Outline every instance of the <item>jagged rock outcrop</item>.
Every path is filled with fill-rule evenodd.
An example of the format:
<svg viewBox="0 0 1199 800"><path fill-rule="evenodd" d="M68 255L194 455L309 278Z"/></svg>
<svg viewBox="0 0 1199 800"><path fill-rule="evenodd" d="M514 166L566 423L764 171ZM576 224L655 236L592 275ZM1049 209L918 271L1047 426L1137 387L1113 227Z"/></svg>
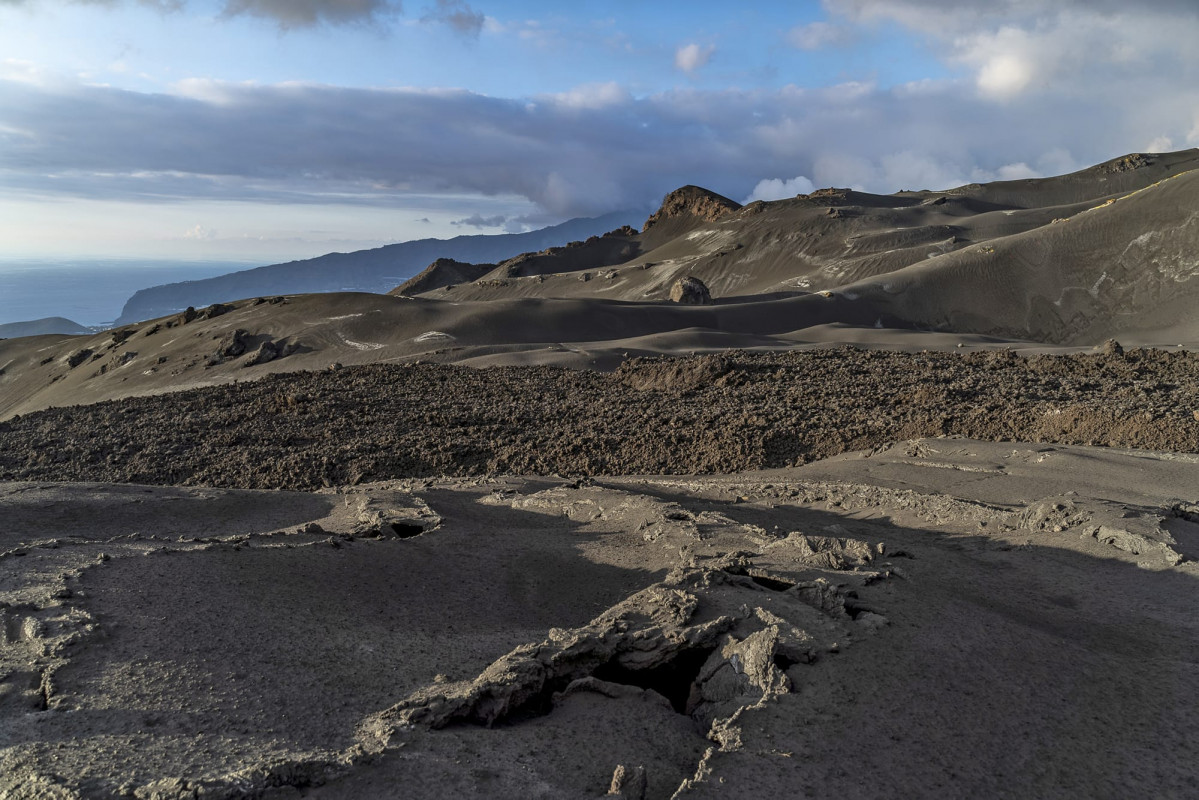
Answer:
<svg viewBox="0 0 1199 800"><path fill-rule="evenodd" d="M688 185L674 191L667 195L658 211L649 217L643 227L643 232L666 220L689 216L701 221L713 221L741 208L740 204L716 193L698 186Z"/></svg>
<svg viewBox="0 0 1199 800"><path fill-rule="evenodd" d="M1100 171L1106 174L1114 174L1133 171L1153 164L1154 160L1152 156L1140 153L1132 153L1105 163L1100 166Z"/></svg>

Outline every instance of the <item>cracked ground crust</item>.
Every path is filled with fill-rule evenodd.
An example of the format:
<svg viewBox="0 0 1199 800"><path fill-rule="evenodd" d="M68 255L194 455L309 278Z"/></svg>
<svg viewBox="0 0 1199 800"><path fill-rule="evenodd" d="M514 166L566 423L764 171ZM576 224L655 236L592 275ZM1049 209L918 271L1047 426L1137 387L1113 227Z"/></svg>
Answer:
<svg viewBox="0 0 1199 800"><path fill-rule="evenodd" d="M247 797L282 792L314 797L602 797L717 797L754 793L937 796L1023 795L1185 794L1193 779L1195 641L1198 463L1169 454L944 439L913 441L793 469L716 477L653 476L584 480L537 478L410 480L301 493L93 484L7 483L0 491L0 797Z"/></svg>

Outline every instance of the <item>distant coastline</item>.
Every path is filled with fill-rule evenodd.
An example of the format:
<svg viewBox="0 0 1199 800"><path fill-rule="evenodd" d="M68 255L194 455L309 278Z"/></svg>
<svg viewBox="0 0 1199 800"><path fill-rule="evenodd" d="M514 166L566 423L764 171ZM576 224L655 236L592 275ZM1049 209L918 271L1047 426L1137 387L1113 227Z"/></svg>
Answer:
<svg viewBox="0 0 1199 800"><path fill-rule="evenodd" d="M29 321L50 317L64 317L83 326L93 328L109 326L120 314L124 303L136 290L167 283L208 278L259 265L254 262L194 261L99 258L30 259L0 258L0 324Z"/></svg>

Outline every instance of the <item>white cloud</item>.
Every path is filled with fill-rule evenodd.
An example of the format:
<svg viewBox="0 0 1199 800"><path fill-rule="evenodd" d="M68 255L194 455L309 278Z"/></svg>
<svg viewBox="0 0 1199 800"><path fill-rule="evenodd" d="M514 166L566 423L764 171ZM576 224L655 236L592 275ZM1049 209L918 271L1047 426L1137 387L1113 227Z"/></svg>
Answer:
<svg viewBox="0 0 1199 800"><path fill-rule="evenodd" d="M881 185L894 188L885 191L926 189L933 190L950 188L969 183L959 164L939 156L936 152L909 150L887 153L880 157L881 179L873 181L875 186Z"/></svg>
<svg viewBox="0 0 1199 800"><path fill-rule="evenodd" d="M694 42L677 48L674 61L676 67L684 72L692 73L706 65L710 60L715 50L714 45L701 45Z"/></svg>
<svg viewBox="0 0 1199 800"><path fill-rule="evenodd" d="M821 21L817 21L794 27L788 32L786 38L791 45L799 49L807 51L814 51L846 44L852 39L853 35L850 29L845 26Z"/></svg>
<svg viewBox="0 0 1199 800"><path fill-rule="evenodd" d="M947 64L968 70L983 97L1006 102L1024 93L1063 94L1094 92L1123 83L1133 83L1147 75L1194 74L1199 64L1199 5L1192 0L1146 0L1133 4L1115 0L1055 0L1051 3L1032 0L959 0L951 4L936 0L825 0L825 6L834 17L860 24L891 20L926 38L942 55Z"/></svg>
<svg viewBox="0 0 1199 800"><path fill-rule="evenodd" d="M1151 141L1148 145L1143 148L1145 152L1154 153L1163 153L1172 151L1175 149L1173 141L1169 136L1158 136Z"/></svg>
<svg viewBox="0 0 1199 800"><path fill-rule="evenodd" d="M1021 92L1031 84L1034 77L1032 65L1016 54L1004 53L988 59L979 70L977 80L978 87L984 94L999 98L1009 98Z"/></svg>
<svg viewBox="0 0 1199 800"><path fill-rule="evenodd" d="M205 227L197 224L183 233L183 238L192 240L207 241L218 238L217 231Z"/></svg>
<svg viewBox="0 0 1199 800"><path fill-rule="evenodd" d="M828 187L850 188L859 190L880 189L878 181L879 171L876 165L870 159L847 152L824 152L815 159L813 165L813 178L817 185Z"/></svg>
<svg viewBox="0 0 1199 800"><path fill-rule="evenodd" d="M969 181L1060 174L1139 149L1160 136L1176 143L1198 135L1199 90L1185 74L1164 77L1153 70L1154 94L1142 95L1124 84L1050 97L1028 90L997 104L966 80L887 89L864 83L824 89L735 90L684 89L638 97L618 83L586 85L555 95L508 99L455 90L361 89L299 84L261 85L202 80L180 82L171 94L150 94L88 85L0 80L0 197L242 202L387 208L414 204L430 215L444 203L455 209L445 222L474 214L462 198L501 198L558 218L653 206L667 191L694 182L731 197L789 196L816 186L845 186L883 193L916 188L943 189ZM1136 114L1111 98L1136 98Z"/></svg>
<svg viewBox="0 0 1199 800"><path fill-rule="evenodd" d="M498 228L504 226L510 219L504 215L498 215L486 217L477 213L467 217L449 222L453 226L467 226L481 229L490 228Z"/></svg>
<svg viewBox="0 0 1199 800"><path fill-rule="evenodd" d="M1006 181L1027 179L1041 177L1043 176L1024 162L1018 162L1000 166L996 172L996 177L1000 180Z"/></svg>
<svg viewBox="0 0 1199 800"><path fill-rule="evenodd" d="M760 180L752 191L741 203L746 204L759 200L770 201L790 198L800 194L810 193L816 188L811 180L803 175L786 180L776 178Z"/></svg>
<svg viewBox="0 0 1199 800"><path fill-rule="evenodd" d="M568 91L548 96L546 99L561 106L570 108L596 110L621 105L629 102L631 97L628 91L615 81L595 84L586 84L575 87Z"/></svg>

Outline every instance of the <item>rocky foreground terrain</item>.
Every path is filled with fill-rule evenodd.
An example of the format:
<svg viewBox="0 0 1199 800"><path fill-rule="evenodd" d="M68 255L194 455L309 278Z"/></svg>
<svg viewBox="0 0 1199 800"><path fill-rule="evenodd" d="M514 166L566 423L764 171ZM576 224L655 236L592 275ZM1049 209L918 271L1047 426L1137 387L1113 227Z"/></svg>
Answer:
<svg viewBox="0 0 1199 800"><path fill-rule="evenodd" d="M392 798L1063 797L1195 797L1199 720L1199 320L1196 316L1199 151L1123 157L1070 175L882 196L837 189L744 207L694 186L674 191L646 224L489 265L441 260L388 296L357 293L229 298L96 334L0 339L0 799Z"/></svg>
<svg viewBox="0 0 1199 800"><path fill-rule="evenodd" d="M1033 797L1190 796L1199 736L1196 561L1199 551L1199 458L1168 453L925 438L791 469L707 477L410 479L298 492L36 481L0 483L0 796L8 798L682 798L774 796Z"/></svg>
<svg viewBox="0 0 1199 800"><path fill-rule="evenodd" d="M0 479L98 481L247 488L310 489L403 477L511 474L598 475L724 473L789 466L903 439L955 435L995 441L1052 442L1199 453L1199 354L1179 351L1122 348L1111 342L1105 352L1022 357L1005 350L970 353L907 353L844 348L767 354L733 353L681 359L634 359L610 374L549 367L508 367L483 370L431 364L369 365L269 376L257 381L42 411L0 423Z"/></svg>

